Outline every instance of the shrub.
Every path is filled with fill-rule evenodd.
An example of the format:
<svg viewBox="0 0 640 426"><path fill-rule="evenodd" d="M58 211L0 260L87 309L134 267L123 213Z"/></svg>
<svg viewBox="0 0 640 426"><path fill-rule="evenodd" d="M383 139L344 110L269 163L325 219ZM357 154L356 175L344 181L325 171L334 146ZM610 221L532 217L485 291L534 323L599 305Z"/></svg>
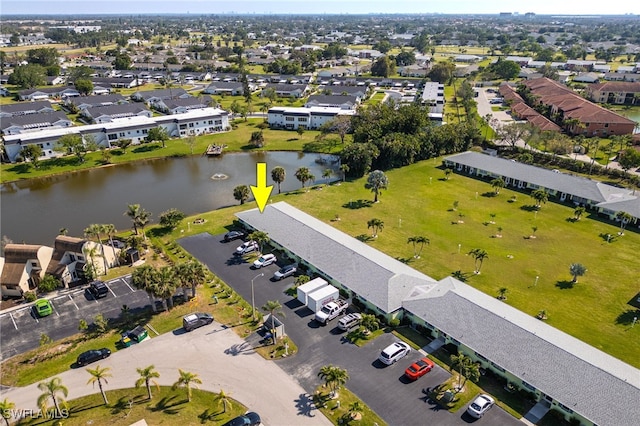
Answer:
<svg viewBox="0 0 640 426"><path fill-rule="evenodd" d="M389 321L389 326L393 328L397 328L400 324L400 320L398 318L394 318Z"/></svg>
<svg viewBox="0 0 640 426"><path fill-rule="evenodd" d="M26 292L25 292L23 296L25 300L25 301L30 302L36 301L37 297L35 293L36 292L28 291Z"/></svg>

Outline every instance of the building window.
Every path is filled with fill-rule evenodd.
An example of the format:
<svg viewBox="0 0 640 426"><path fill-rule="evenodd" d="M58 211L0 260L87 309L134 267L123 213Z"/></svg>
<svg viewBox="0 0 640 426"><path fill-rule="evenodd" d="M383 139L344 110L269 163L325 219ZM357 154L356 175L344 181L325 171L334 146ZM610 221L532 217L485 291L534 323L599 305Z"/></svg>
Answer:
<svg viewBox="0 0 640 426"><path fill-rule="evenodd" d="M524 381L522 381L523 386L530 390L535 391L536 391L536 388L528 383Z"/></svg>
<svg viewBox="0 0 640 426"><path fill-rule="evenodd" d="M179 129L182 130L186 129L187 125L185 124L180 124Z"/></svg>
<svg viewBox="0 0 640 426"><path fill-rule="evenodd" d="M569 413L573 413L573 410L567 407L560 403L558 403L558 406L562 409L568 412Z"/></svg>
<svg viewBox="0 0 640 426"><path fill-rule="evenodd" d="M491 362L491 364L495 369L504 373L506 370L500 366L496 364L493 362Z"/></svg>
<svg viewBox="0 0 640 426"><path fill-rule="evenodd" d="M118 139L118 135L116 134L111 134L109 135L108 136L108 140L114 140Z"/></svg>
<svg viewBox="0 0 640 426"><path fill-rule="evenodd" d="M191 128L194 127L194 123L189 123L188 126L189 127Z"/></svg>
<svg viewBox="0 0 640 426"><path fill-rule="evenodd" d="M296 118L287 116L286 118L285 116L285 121L294 121L295 119Z"/></svg>
<svg viewBox="0 0 640 426"><path fill-rule="evenodd" d="M488 359L482 355L477 352L474 352L475 356L484 361L488 361Z"/></svg>
<svg viewBox="0 0 640 426"><path fill-rule="evenodd" d="M124 132L120 132L119 135L119 137L125 137L125 133Z"/></svg>

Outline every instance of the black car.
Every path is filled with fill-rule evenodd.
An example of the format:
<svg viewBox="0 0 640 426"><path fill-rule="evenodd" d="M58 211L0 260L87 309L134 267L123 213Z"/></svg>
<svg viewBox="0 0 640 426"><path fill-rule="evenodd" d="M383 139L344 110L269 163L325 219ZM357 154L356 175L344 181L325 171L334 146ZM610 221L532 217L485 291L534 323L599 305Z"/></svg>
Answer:
<svg viewBox="0 0 640 426"><path fill-rule="evenodd" d="M96 299L108 296L109 290L106 284L102 281L95 281L90 284L88 290L95 299Z"/></svg>
<svg viewBox="0 0 640 426"><path fill-rule="evenodd" d="M119 240L115 240L115 239L110 242L110 245L113 245L111 246L118 249L122 249L126 247L126 244L123 242Z"/></svg>
<svg viewBox="0 0 640 426"><path fill-rule="evenodd" d="M108 348L101 348L103 349L91 350L87 351L80 354L77 359L77 366L83 366L88 364L99 360L104 359L110 356L111 352Z"/></svg>
<svg viewBox="0 0 640 426"><path fill-rule="evenodd" d="M243 231L239 230L232 230L224 235L224 241L227 242L238 239L242 239L246 237L247 233Z"/></svg>
<svg viewBox="0 0 640 426"><path fill-rule="evenodd" d="M261 420L259 415L254 412L249 412L245 414L237 417L228 422L223 426L257 426L261 424Z"/></svg>

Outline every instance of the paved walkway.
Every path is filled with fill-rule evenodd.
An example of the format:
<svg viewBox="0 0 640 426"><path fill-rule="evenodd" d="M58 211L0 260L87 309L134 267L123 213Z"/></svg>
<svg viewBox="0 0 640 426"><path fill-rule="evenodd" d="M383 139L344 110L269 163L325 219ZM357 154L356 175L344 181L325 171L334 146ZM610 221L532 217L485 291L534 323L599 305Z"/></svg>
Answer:
<svg viewBox="0 0 640 426"><path fill-rule="evenodd" d="M139 376L135 369L153 364L161 376L157 380L160 385L171 385L178 379L178 368L197 374L203 383L198 388L216 393L222 389L251 410L259 413L265 425L331 425L327 418L320 412L309 406L310 397L298 383L274 363L264 359L259 355L230 329L223 328L220 324L214 324L184 334L181 329L161 335L112 354L109 358L90 366L110 367L113 377L108 379L107 390L132 387ZM68 400L99 392L98 388L87 384L90 375L82 368L68 370L58 376L69 391ZM36 401L40 393L36 384L25 387L0 390L0 399L6 398L15 403L17 409L37 409ZM176 392L186 392L182 388Z"/></svg>

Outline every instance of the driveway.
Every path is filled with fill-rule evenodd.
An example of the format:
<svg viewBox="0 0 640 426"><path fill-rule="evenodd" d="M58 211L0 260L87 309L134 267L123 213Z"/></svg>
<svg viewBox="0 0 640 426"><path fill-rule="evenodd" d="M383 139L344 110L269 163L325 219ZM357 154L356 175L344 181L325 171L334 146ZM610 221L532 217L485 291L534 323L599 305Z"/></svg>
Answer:
<svg viewBox="0 0 640 426"><path fill-rule="evenodd" d="M215 322L186 334L181 329L149 339L113 354L108 358L90 366L110 367L113 377L109 378L106 390L132 387L139 376L135 369L152 365L161 374L157 380L160 385L171 386L178 378L178 368L197 374L203 383L198 388L216 393L222 389L251 410L259 413L265 425L331 425L324 415L309 406L309 398L302 387L272 362L266 360L249 348L232 330ZM69 391L68 400L99 392L97 388L87 384L90 375L83 368L71 369L58 375ZM12 388L1 391L1 399L6 398L15 403L17 409L37 409L36 400L42 392L37 389L37 383L23 388ZM96 419L96 423L103 424L105 419ZM132 423L140 419L130 419ZM136 392L144 392L144 388ZM176 392L186 392L182 389Z"/></svg>
<svg viewBox="0 0 640 426"><path fill-rule="evenodd" d="M312 393L321 382L316 374L323 365L332 364L347 369L350 378L346 386L355 393L390 425L411 425L428 423L442 425L459 425L469 423L462 411L452 414L425 401L422 388L436 386L451 376L447 371L438 366L424 377L415 382L407 382L403 376L404 369L413 361L423 355L414 350L409 356L392 366L384 367L377 359L381 350L397 339L393 334L386 334L360 348L345 341L341 332L336 327L337 319L322 328L314 321L312 312L298 301L283 292L293 285L294 276L280 281L271 281L272 274L281 266L290 262L279 259L278 263L259 270L253 270L248 263L232 254L241 241L222 243L222 235L199 234L179 240L179 244L205 264L219 277L238 292L246 300L251 302L251 281L254 281L255 304L259 309L267 300L279 300L283 307L285 331L298 346L299 354L274 362L299 383L308 393ZM483 420L484 424L517 425L522 424L497 406L488 412Z"/></svg>
<svg viewBox="0 0 640 426"><path fill-rule="evenodd" d="M137 290L130 286L130 276L125 276L106 282L109 292L107 296L98 300L94 299L86 290L86 286L58 293L49 297L54 313L41 319L35 314L32 304L16 307L0 313L0 328L2 332L0 350L0 361L38 347L41 334L46 334L54 340L58 340L77 333L80 319L84 319L90 324L96 315L101 314L106 318L117 318L120 314L122 305L126 305L132 310L144 307L150 303L146 292Z"/></svg>

